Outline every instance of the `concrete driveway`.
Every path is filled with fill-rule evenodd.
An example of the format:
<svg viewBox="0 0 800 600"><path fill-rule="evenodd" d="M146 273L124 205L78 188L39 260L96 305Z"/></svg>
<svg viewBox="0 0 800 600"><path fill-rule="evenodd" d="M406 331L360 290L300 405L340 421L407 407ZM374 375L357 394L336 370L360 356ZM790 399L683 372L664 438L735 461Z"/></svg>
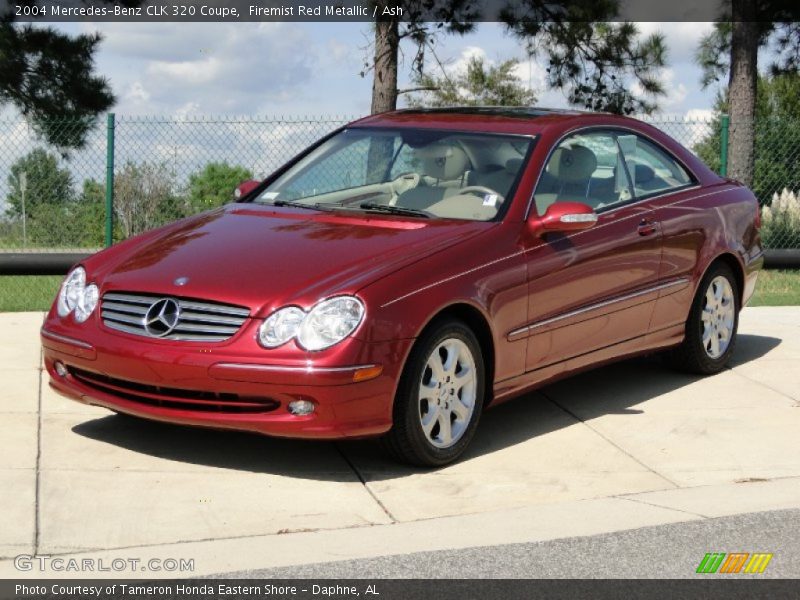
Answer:
<svg viewBox="0 0 800 600"><path fill-rule="evenodd" d="M42 372L38 334L42 313L0 313L0 411L0 577L20 576L10 559L20 554L92 557L179 557L195 559L194 575L406 552L554 539L755 511L800 507L800 307L746 309L741 316L740 336L732 369L705 380L672 372L655 359L636 359L583 374L487 412L468 455L456 465L436 471L421 471L394 465L373 442L311 443L179 427L134 420L65 400L52 393ZM66 575L35 570L27 575Z"/></svg>

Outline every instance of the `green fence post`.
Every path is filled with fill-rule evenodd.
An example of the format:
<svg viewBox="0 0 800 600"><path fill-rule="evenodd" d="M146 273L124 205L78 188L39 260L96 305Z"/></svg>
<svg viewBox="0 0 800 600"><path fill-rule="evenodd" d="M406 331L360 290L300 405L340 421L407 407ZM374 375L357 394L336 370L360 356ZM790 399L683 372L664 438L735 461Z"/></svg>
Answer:
<svg viewBox="0 0 800 600"><path fill-rule="evenodd" d="M106 197L105 242L106 247L113 245L113 216L114 194L114 152L115 130L115 114L110 112L107 116L107 143L106 174Z"/></svg>
<svg viewBox="0 0 800 600"><path fill-rule="evenodd" d="M728 158L728 152L729 120L729 115L725 114L721 115L720 128L720 138L721 142L720 155L720 174L723 178L727 176Z"/></svg>

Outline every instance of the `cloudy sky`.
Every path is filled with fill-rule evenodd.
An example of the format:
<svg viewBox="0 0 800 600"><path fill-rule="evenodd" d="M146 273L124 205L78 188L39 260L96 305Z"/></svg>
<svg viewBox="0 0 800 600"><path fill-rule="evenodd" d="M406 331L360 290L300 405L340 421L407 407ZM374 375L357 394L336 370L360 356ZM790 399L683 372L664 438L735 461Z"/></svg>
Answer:
<svg viewBox="0 0 800 600"><path fill-rule="evenodd" d="M369 111L371 81L359 76L371 32L368 24L360 23L125 23L60 24L59 28L71 32L99 30L105 37L97 57L97 71L108 77L118 98L117 114L156 115L362 115ZM711 107L716 90L701 90L699 70L692 60L698 39L712 26L708 23L639 23L642 33L662 32L667 38L669 66L661 73L669 93L661 102L663 113L700 115ZM542 66L527 60L520 44L504 34L500 24L483 23L469 36L443 38L438 46L438 55L456 69L470 55L478 54L493 62L515 57L522 61L518 73L522 80L538 91L539 105L557 107L567 105L561 92L544 92ZM410 56L401 70L401 86L407 84Z"/></svg>

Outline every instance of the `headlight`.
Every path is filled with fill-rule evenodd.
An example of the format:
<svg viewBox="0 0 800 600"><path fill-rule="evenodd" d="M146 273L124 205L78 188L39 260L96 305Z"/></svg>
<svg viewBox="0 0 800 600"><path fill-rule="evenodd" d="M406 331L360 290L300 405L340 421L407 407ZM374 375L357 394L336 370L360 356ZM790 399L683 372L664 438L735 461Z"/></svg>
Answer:
<svg viewBox="0 0 800 600"><path fill-rule="evenodd" d="M313 351L327 348L341 341L353 332L360 322L364 313L364 306L357 298L349 296L342 296L320 302L309 312L300 327L297 337L298 342L304 349Z"/></svg>
<svg viewBox="0 0 800 600"><path fill-rule="evenodd" d="M351 296L340 296L320 302L307 313L297 307L288 307L280 309L268 317L259 329L258 340L261 345L268 348L275 348L295 338L301 347L310 351L322 350L342 341L353 332L362 320L364 313L364 306L360 300Z"/></svg>
<svg viewBox="0 0 800 600"><path fill-rule="evenodd" d="M71 271L63 283L58 296L57 309L58 315L62 317L66 316L76 308L84 292L86 275L85 271L82 267L78 267Z"/></svg>
<svg viewBox="0 0 800 600"><path fill-rule="evenodd" d="M94 284L86 285L86 273L82 267L78 267L69 273L60 290L57 301L57 312L60 317L65 317L73 311L76 322L80 323L85 322L97 306L99 299L99 288Z"/></svg>
<svg viewBox="0 0 800 600"><path fill-rule="evenodd" d="M268 348L273 348L284 344L296 336L298 331L299 327L306 315L304 311L296 307L289 307L278 310L266 319L259 329L259 342L264 346Z"/></svg>
<svg viewBox="0 0 800 600"><path fill-rule="evenodd" d="M85 287L82 295L79 299L77 306L75 308L75 321L81 323L86 321L96 307L99 299L99 292L98 287L94 284L90 284L89 286Z"/></svg>

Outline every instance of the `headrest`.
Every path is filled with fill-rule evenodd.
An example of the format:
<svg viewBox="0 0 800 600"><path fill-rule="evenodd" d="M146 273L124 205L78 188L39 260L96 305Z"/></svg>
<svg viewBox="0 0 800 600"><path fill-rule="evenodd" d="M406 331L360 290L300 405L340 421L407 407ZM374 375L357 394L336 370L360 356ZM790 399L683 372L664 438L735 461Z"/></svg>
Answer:
<svg viewBox="0 0 800 600"><path fill-rule="evenodd" d="M655 178L655 172L653 168L647 165L638 163L634 165L634 178L636 184L643 184L649 182Z"/></svg>
<svg viewBox="0 0 800 600"><path fill-rule="evenodd" d="M506 161L505 166L505 170L510 173L514 174L518 173L521 167L523 162L523 158L513 158Z"/></svg>
<svg viewBox="0 0 800 600"><path fill-rule="evenodd" d="M415 154L421 159L423 174L439 180L452 180L462 177L469 167L469 160L466 154L459 146L443 143L434 143L415 150Z"/></svg>
<svg viewBox="0 0 800 600"><path fill-rule="evenodd" d="M590 178L596 169L597 165L597 159L593 152L584 146L576 145L569 148L560 147L556 149L549 162L547 168L547 172L556 177L561 181L572 182L584 181Z"/></svg>

